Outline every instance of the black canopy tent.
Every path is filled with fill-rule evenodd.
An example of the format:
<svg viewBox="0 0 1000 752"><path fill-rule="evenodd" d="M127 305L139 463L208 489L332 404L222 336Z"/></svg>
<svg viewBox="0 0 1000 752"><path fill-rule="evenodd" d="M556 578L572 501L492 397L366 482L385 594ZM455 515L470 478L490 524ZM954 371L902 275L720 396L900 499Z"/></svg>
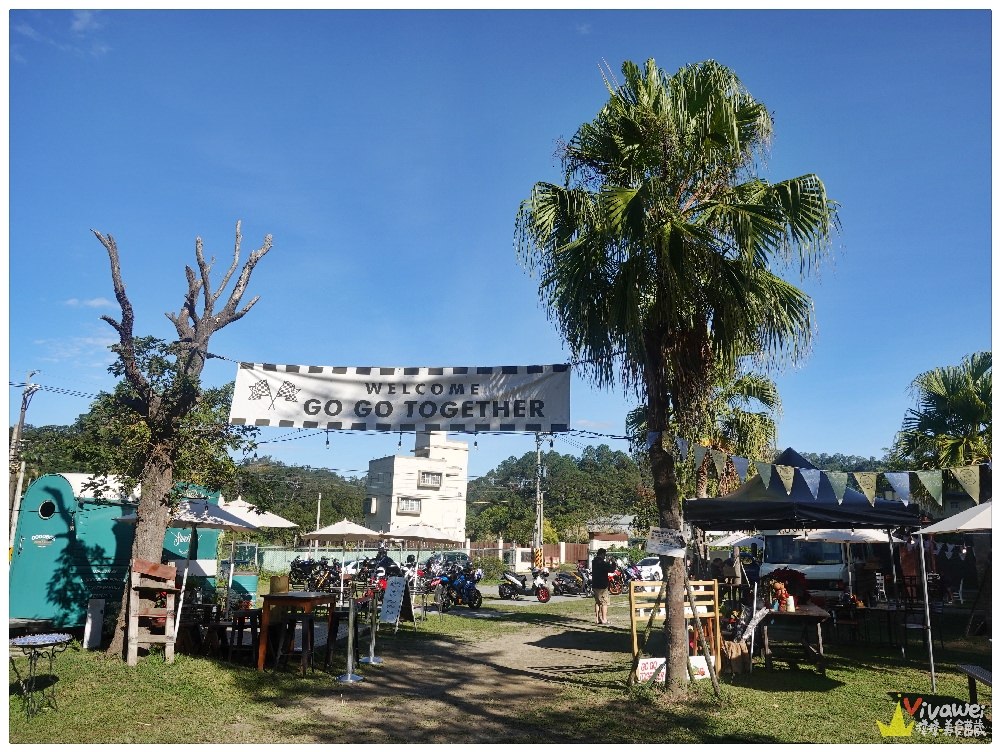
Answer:
<svg viewBox="0 0 1000 752"><path fill-rule="evenodd" d="M873 506L864 494L849 488L845 490L842 502L838 503L835 493L826 475L822 473L815 498L802 475L796 472L790 494L776 471L772 473L767 487L759 475L750 479L732 493L718 498L688 499L683 502L684 521L703 529L720 530L756 530L840 528L890 529L900 527L919 527L919 512L916 504L907 505L899 501L876 498ZM818 469L789 447L772 464L808 469Z"/></svg>

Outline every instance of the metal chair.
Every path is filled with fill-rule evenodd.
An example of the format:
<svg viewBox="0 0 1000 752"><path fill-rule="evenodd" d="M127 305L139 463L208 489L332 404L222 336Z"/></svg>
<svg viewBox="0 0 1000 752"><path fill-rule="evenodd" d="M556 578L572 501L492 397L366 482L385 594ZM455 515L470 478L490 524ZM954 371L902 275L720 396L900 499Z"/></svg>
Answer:
<svg viewBox="0 0 1000 752"><path fill-rule="evenodd" d="M880 572L876 572L874 576L875 578L875 587L872 594L874 599L880 601L887 603L888 599L885 587L885 578L884 574Z"/></svg>

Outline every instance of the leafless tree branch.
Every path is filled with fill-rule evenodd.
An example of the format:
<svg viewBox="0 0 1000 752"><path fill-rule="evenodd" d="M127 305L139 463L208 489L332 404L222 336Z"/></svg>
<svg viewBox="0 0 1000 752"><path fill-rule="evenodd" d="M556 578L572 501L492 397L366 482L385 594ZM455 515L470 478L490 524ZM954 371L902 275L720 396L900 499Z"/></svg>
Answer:
<svg viewBox="0 0 1000 752"><path fill-rule="evenodd" d="M93 229L91 230L108 252L114 289L122 314L120 323L109 316L100 317L107 322L118 332L121 349L120 355L125 369L126 376L139 393L149 396L149 384L139 368L135 358L134 341L134 310L126 292L121 273L119 254L115 240L110 234L106 236Z"/></svg>

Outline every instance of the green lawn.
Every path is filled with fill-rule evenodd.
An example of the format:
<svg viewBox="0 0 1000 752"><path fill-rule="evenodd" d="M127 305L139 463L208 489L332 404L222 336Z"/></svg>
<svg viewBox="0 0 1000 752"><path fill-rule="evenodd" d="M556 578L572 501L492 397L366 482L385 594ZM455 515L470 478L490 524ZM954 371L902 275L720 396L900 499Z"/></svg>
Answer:
<svg viewBox="0 0 1000 752"><path fill-rule="evenodd" d="M670 703L653 687L625 687L631 641L626 629L608 632L609 645L621 652L621 660L605 668L574 674L553 683L551 701L525 711L510 724L529 736L537 730L538 741L680 743L767 742L882 743L875 721L890 722L895 705L888 692L930 692L925 648L911 640L908 660L903 661L897 649L877 646L829 646L826 677L807 664L797 667L778 660L773 671L764 671L759 657L751 674L723 679L721 700L714 697L709 680L692 684L685 701ZM134 668L75 646L56 658L58 708L27 719L11 672L10 721L11 743L272 743L307 741L308 718L296 719L297 701L304 696L330 695L332 677L345 671L342 656L329 673L320 672L301 678L293 673L262 673L205 658L180 655L169 667L157 655L144 659ZM381 638L389 665L413 657L428 640L460 643L503 636L516 641L517 630L544 623L572 629L592 625L592 603L587 599L512 609L490 599L483 608L516 613L502 619L475 619L449 614ZM965 622L960 614L945 623L946 649L936 646L938 693L967 700L967 680L954 669L960 662L991 666L990 643L985 637L958 639ZM904 742L955 742L960 740L943 736L903 738ZM624 602L616 597L611 618L625 614ZM980 687L980 702L992 705L990 688ZM273 719L277 713L289 717L278 732ZM360 673L388 670L384 667L358 667Z"/></svg>

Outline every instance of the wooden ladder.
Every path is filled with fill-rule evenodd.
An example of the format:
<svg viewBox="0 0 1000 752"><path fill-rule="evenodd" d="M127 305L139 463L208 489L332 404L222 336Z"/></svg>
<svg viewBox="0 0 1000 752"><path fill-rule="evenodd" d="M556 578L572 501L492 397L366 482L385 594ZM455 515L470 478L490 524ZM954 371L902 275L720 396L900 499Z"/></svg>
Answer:
<svg viewBox="0 0 1000 752"><path fill-rule="evenodd" d="M127 665L137 666L139 646L147 648L153 644L163 644L166 663L172 663L174 659L175 599L179 590L176 586L176 566L135 559L131 562L127 631ZM154 601L159 593L165 594L165 606L157 606ZM163 633L159 635L159 628L153 620L164 620Z"/></svg>

